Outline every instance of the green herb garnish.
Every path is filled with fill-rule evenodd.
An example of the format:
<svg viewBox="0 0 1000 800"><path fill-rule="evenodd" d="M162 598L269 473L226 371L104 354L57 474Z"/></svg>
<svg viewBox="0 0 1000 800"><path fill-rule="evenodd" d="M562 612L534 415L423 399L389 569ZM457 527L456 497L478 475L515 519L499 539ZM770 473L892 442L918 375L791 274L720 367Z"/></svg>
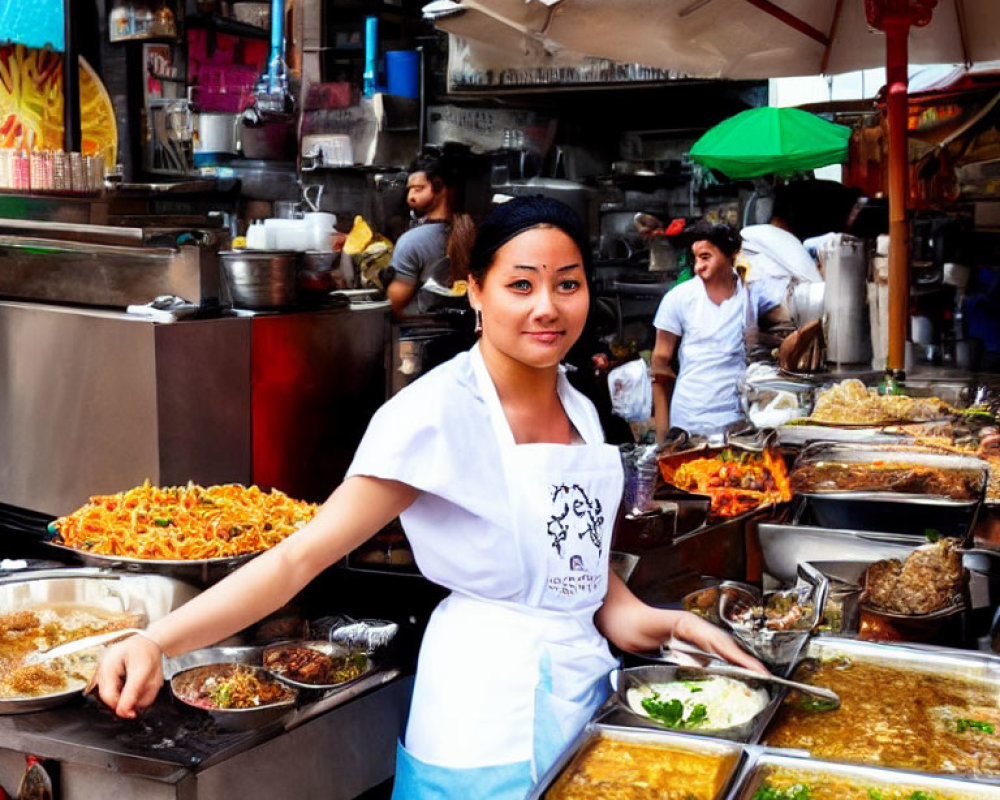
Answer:
<svg viewBox="0 0 1000 800"><path fill-rule="evenodd" d="M882 793L882 792L874 788L870 788L866 791L870 800L887 800L887 798Z"/></svg>
<svg viewBox="0 0 1000 800"><path fill-rule="evenodd" d="M688 729L696 727L707 719L707 707L703 704L694 705L688 716L684 718L684 707L680 700L675 698L668 701L659 701L659 694L654 693L652 697L643 698L641 702L642 707L650 717L659 721L668 727L679 729Z"/></svg>
<svg viewBox="0 0 1000 800"><path fill-rule="evenodd" d="M939 530L931 528L926 528L924 531L924 535L929 543L935 543L941 538L941 534Z"/></svg>
<svg viewBox="0 0 1000 800"><path fill-rule="evenodd" d="M921 790L915 790L908 796L908 800L936 800L935 796L929 793L925 792Z"/></svg>
<svg viewBox="0 0 1000 800"><path fill-rule="evenodd" d="M166 527L172 524L173 520L170 518L155 518L153 521L156 526L162 527Z"/></svg>
<svg viewBox="0 0 1000 800"><path fill-rule="evenodd" d="M956 719L956 728L957 732L962 733L971 730L992 734L995 732L995 725L989 722L980 720L962 718Z"/></svg>
<svg viewBox="0 0 1000 800"><path fill-rule="evenodd" d="M753 795L751 800L811 800L811 789L806 785L797 783L782 789L775 787L765 780L758 788Z"/></svg>

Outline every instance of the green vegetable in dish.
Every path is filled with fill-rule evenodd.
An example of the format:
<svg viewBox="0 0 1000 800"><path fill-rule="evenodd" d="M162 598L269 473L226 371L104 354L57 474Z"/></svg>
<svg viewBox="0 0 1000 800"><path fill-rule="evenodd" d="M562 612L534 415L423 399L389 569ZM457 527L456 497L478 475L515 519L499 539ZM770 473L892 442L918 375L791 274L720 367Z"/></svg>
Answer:
<svg viewBox="0 0 1000 800"><path fill-rule="evenodd" d="M753 795L751 800L811 800L812 794L809 786L797 783L784 788L778 788L773 786L765 780L758 788Z"/></svg>
<svg viewBox="0 0 1000 800"><path fill-rule="evenodd" d="M995 728L994 724L981 720L962 718L956 719L956 729L958 733L963 733L967 731L977 731L991 734L995 733Z"/></svg>
<svg viewBox="0 0 1000 800"><path fill-rule="evenodd" d="M686 718L684 715L684 706L681 701L675 698L665 702L658 699L660 694L654 693L652 697L644 698L641 702L642 707L650 717L669 727L677 729L691 729L707 721L707 707L703 704L695 704Z"/></svg>

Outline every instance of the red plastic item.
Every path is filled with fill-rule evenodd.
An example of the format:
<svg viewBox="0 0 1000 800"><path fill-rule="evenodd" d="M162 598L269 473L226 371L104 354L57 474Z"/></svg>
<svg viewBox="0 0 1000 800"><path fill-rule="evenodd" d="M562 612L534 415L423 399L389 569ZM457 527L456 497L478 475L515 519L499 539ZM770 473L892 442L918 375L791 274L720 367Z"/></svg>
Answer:
<svg viewBox="0 0 1000 800"><path fill-rule="evenodd" d="M665 231L665 236L673 236L682 233L686 225L686 222L684 218L676 218L671 221Z"/></svg>

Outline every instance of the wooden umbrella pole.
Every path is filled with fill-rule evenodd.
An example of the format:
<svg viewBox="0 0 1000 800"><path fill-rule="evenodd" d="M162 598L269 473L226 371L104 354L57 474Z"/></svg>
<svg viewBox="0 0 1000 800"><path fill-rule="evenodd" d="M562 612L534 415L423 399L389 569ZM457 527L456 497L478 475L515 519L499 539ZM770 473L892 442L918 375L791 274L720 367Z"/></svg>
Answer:
<svg viewBox="0 0 1000 800"><path fill-rule="evenodd" d="M902 373L905 365L905 348L909 301L909 234L906 208L908 191L907 154L908 78L907 74L909 19L904 15L892 15L884 20L887 52L886 73L888 91L887 102L888 147L889 243L889 279L888 283L889 303L887 372Z"/></svg>

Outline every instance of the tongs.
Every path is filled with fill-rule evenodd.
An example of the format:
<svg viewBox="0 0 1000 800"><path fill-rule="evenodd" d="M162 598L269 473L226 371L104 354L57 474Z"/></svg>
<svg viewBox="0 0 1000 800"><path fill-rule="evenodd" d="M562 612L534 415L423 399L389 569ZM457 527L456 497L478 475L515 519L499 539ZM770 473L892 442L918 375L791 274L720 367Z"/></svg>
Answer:
<svg viewBox="0 0 1000 800"><path fill-rule="evenodd" d="M84 637L56 646L45 651L37 651L30 654L23 660L26 665L36 664L56 658L63 657L77 652L112 643L141 632L139 628L123 628L117 630Z"/></svg>
<svg viewBox="0 0 1000 800"><path fill-rule="evenodd" d="M675 654L700 657L717 663L705 664L715 674L763 682L786 687L815 698L819 702L810 704L811 710L834 710L840 707L841 701L839 695L830 689L787 679L769 673L765 674L733 665L717 654L701 650L683 640L672 638L661 646L661 657L668 660Z"/></svg>

